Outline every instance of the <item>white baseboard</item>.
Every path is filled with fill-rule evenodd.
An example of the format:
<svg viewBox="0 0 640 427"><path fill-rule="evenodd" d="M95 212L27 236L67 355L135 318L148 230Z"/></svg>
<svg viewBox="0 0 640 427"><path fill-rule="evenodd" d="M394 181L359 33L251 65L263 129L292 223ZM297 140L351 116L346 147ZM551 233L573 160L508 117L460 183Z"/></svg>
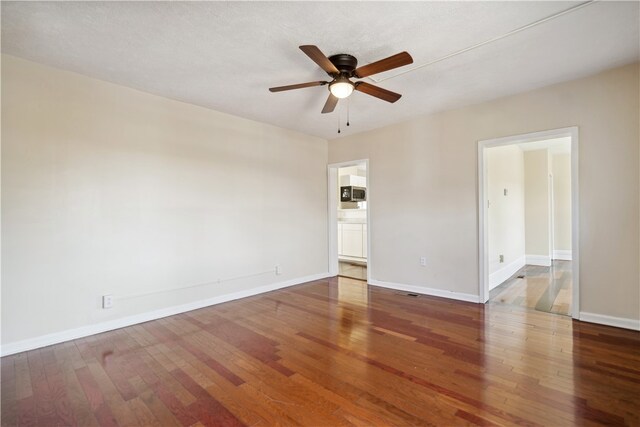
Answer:
<svg viewBox="0 0 640 427"><path fill-rule="evenodd" d="M528 265L543 266L547 266L547 267L551 265L551 260L549 256L535 255L527 255L525 256L526 260L526 264Z"/></svg>
<svg viewBox="0 0 640 427"><path fill-rule="evenodd" d="M503 267L497 271L489 275L489 290L493 289L504 282L514 274L520 269L525 266L525 256L521 256L521 257L515 260Z"/></svg>
<svg viewBox="0 0 640 427"><path fill-rule="evenodd" d="M553 259L556 260L564 260L571 261L572 259L572 251L570 250L554 250L553 253Z"/></svg>
<svg viewBox="0 0 640 427"><path fill-rule="evenodd" d="M433 296L469 302L479 303L479 296L477 295L462 293L451 291L429 288L418 286L382 281L371 279L369 284L386 288Z"/></svg>
<svg viewBox="0 0 640 427"><path fill-rule="evenodd" d="M579 320L591 323L595 323L610 326L634 330L640 330L640 319L635 319L623 318L599 314L593 313L584 312L580 312Z"/></svg>
<svg viewBox="0 0 640 427"><path fill-rule="evenodd" d="M330 273L317 274L253 288L241 291L170 307L90 325L53 333L2 345L0 349L0 357L35 349L108 331L117 329L178 314L234 300L252 296L300 284L330 277Z"/></svg>

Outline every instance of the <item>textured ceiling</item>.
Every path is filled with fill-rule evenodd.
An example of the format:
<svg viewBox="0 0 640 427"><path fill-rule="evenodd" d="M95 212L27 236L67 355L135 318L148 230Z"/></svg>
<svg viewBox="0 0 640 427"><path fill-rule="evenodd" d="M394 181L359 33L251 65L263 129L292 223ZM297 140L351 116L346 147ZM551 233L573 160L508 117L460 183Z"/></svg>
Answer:
<svg viewBox="0 0 640 427"><path fill-rule="evenodd" d="M326 138L335 139L338 115L346 116L343 100L333 114L319 114L328 94L326 86L270 94L269 87L326 79L327 75L297 48L303 44L315 44L327 54L348 53L357 57L361 65L406 50L415 58L413 66L425 64L571 8L581 3L567 2L148 2L2 2L2 52L190 103ZM351 127L343 129L342 136L406 120L416 116L468 105L584 76L639 60L639 2L597 2L469 51L401 75L391 72L375 76L381 86L404 95L395 105L358 92L349 98Z"/></svg>

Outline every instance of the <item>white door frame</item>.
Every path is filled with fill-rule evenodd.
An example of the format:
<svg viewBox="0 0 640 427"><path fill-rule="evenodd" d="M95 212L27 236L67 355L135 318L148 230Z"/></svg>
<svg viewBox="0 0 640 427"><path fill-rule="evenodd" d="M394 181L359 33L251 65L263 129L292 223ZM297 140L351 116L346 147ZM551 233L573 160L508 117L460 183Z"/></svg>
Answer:
<svg viewBox="0 0 640 427"><path fill-rule="evenodd" d="M367 282L371 282L372 272L371 233L370 219L371 215L371 191L369 159L360 159L351 161L329 164L327 169L328 171L328 228L328 260L329 264L328 268L330 276L337 276L339 271L338 258L337 227L338 191L336 191L338 184L338 169L340 168L364 164L366 169L366 194L367 210L366 214L367 236Z"/></svg>
<svg viewBox="0 0 640 427"><path fill-rule="evenodd" d="M555 195L554 188L554 179L553 174L551 171L548 175L548 180L549 208L550 206L549 213L549 257L551 264L554 260L555 244L555 204L554 199Z"/></svg>
<svg viewBox="0 0 640 427"><path fill-rule="evenodd" d="M479 298L481 303L487 302L489 298L488 237L487 186L487 168L485 152L488 148L507 145L531 142L563 137L571 137L571 200L572 222L572 318L580 319L579 278L579 194L578 151L579 143L577 126L564 128L478 141L478 204L479 220L478 224L479 244Z"/></svg>

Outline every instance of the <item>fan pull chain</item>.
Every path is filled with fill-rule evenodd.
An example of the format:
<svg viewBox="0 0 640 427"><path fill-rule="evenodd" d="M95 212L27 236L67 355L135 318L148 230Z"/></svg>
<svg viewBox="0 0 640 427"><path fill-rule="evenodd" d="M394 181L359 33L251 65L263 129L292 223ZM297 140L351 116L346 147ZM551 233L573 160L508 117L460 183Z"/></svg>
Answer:
<svg viewBox="0 0 640 427"><path fill-rule="evenodd" d="M349 117L350 98L347 98L347 117L346 126L350 126Z"/></svg>
<svg viewBox="0 0 640 427"><path fill-rule="evenodd" d="M337 115L338 119L338 132L336 133L340 134L341 133L340 124L340 117L339 110Z"/></svg>

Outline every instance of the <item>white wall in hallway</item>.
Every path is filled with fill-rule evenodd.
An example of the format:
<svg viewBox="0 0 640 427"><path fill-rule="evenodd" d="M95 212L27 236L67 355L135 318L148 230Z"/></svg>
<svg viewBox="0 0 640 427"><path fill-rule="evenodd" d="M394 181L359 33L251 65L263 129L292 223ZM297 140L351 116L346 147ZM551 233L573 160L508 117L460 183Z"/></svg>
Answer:
<svg viewBox="0 0 640 427"><path fill-rule="evenodd" d="M487 149L487 177L489 206L488 217L489 275L493 274L500 270L509 266L513 266L509 271L509 277L513 268L519 268L525 254L525 211L524 158L522 149L516 145L511 145ZM500 261L500 255L504 256L503 262Z"/></svg>
<svg viewBox="0 0 640 427"><path fill-rule="evenodd" d="M560 154L552 154L553 193L554 203L554 251L558 251L571 252L571 153L562 153Z"/></svg>
<svg viewBox="0 0 640 427"><path fill-rule="evenodd" d="M548 148L532 151L524 151L525 187L525 234L526 246L525 251L528 256L545 257L548 263L550 259L550 208L549 175L551 171L549 161Z"/></svg>

